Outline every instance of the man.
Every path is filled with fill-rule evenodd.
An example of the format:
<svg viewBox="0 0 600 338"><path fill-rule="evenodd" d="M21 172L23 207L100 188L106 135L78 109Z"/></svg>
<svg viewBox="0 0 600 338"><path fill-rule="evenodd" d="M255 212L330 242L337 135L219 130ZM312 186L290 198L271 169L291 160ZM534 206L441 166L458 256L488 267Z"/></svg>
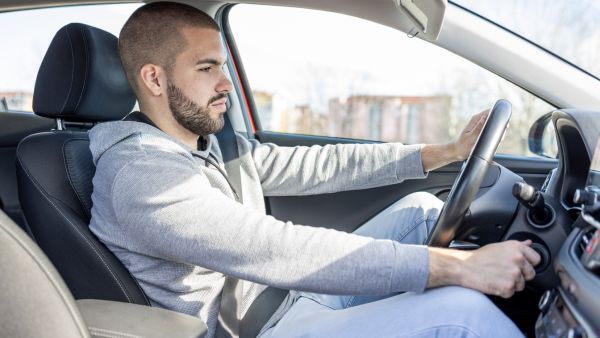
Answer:
<svg viewBox="0 0 600 338"><path fill-rule="evenodd" d="M535 275L533 267L540 259L527 242L506 242L467 252L422 246L442 204L430 194L418 193L406 197L362 226L353 234L283 222L265 214L263 196L316 194L374 187L426 176L425 172L467 157L485 121L485 113L474 116L457 141L448 145L340 145L320 147L278 147L237 136L243 191L235 191L224 170L221 152L214 134L223 128L227 96L233 86L222 70L225 60L219 28L210 17L188 5L156 2L142 7L131 16L121 31L119 46L124 68L137 97L141 111L123 121L100 124L90 131L91 148L97 168L94 183L91 230L108 246L130 271L154 305L194 315L206 321L210 336L214 336L225 275L244 280L241 316L267 285L293 290L260 333L265 337L298 336L368 336L439 335L510 336L521 335L514 325L478 291L507 297L524 288L524 283ZM424 289L457 284L421 293Z"/></svg>

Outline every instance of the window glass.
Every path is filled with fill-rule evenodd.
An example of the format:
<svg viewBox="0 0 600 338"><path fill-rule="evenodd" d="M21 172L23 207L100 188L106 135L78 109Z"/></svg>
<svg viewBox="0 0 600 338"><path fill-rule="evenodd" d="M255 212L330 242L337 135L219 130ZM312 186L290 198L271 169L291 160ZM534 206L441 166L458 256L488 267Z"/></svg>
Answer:
<svg viewBox="0 0 600 338"><path fill-rule="evenodd" d="M139 4L118 4L114 5L99 5L77 6L19 11L0 13L0 31L3 32L2 39L3 49L0 55L0 112L4 109L27 111L32 111L32 100L35 81L40 64L51 41L57 31L65 25L74 22L84 23L107 31L117 36L121 28L132 12L140 6Z"/></svg>
<svg viewBox="0 0 600 338"><path fill-rule="evenodd" d="M598 60L600 56L600 14L600 2L596 0L555 0L551 1L543 0L505 0L500 3L496 0L452 0L456 3L487 18L525 38L531 40L555 54L571 62L597 77L600 78L600 64Z"/></svg>
<svg viewBox="0 0 600 338"><path fill-rule="evenodd" d="M527 140L529 126L539 116L553 109L550 105L498 76L450 52L391 28L361 19L333 13L301 9L252 5L236 5L230 12L229 22L250 84L263 129L272 131L410 143L436 143L447 142L455 138L472 115L490 107L499 98L509 99L513 106L513 116L509 130L500 147L500 152L521 155L533 155L528 151Z"/></svg>

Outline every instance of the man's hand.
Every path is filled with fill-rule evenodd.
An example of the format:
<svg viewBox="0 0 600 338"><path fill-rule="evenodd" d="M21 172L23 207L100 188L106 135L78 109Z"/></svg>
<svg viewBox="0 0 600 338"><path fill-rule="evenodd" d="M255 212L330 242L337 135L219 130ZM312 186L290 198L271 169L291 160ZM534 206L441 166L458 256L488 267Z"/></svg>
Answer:
<svg viewBox="0 0 600 338"><path fill-rule="evenodd" d="M511 240L505 242L490 244L473 251L463 251L439 248L430 248L428 288L446 285L458 285L480 291L487 294L509 298L517 291L524 290L525 282L534 278L535 274L534 266L538 264L541 259L538 253L529 246L533 243L529 240L523 242Z"/></svg>
<svg viewBox="0 0 600 338"><path fill-rule="evenodd" d="M469 155L484 125L489 113L489 109L478 114L474 115L455 141L448 144L442 144L422 145L421 150L421 157L424 171L428 172L452 162L465 160Z"/></svg>
<svg viewBox="0 0 600 338"><path fill-rule="evenodd" d="M489 114L489 110L485 110L473 116L467 125L463 130L454 143L456 158L460 161L465 160L469 155L485 123Z"/></svg>

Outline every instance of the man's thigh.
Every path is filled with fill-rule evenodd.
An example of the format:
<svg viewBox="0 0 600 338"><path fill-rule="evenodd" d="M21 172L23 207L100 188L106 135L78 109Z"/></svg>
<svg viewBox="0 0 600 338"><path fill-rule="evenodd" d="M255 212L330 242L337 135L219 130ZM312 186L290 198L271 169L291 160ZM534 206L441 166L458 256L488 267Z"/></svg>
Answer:
<svg viewBox="0 0 600 338"><path fill-rule="evenodd" d="M300 298L279 323L261 337L464 337L523 337L518 329L485 295L473 290L453 286L429 290L423 293L403 293L374 302L339 310L333 310L308 298Z"/></svg>
<svg viewBox="0 0 600 338"><path fill-rule="evenodd" d="M419 192L408 195L392 205L357 229L354 233L364 236L380 239L388 239L408 244L424 244L437 219L442 206L443 202L433 195L428 193ZM379 300L391 295L364 295L360 296L350 295L332 295L313 293L300 293L301 296L309 298L332 309L341 309Z"/></svg>
<svg viewBox="0 0 600 338"><path fill-rule="evenodd" d="M375 216L353 232L359 235L380 239L388 239L408 244L424 244L429 233L432 229L443 205L442 201L432 194L423 192L417 192L406 196L393 204Z"/></svg>

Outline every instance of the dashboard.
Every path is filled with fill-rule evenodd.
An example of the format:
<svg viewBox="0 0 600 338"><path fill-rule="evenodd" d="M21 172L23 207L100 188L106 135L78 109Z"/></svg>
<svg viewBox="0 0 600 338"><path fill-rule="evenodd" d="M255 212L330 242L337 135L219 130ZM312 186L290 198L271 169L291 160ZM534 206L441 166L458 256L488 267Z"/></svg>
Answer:
<svg viewBox="0 0 600 338"><path fill-rule="evenodd" d="M546 290L540 300L539 304L540 314L536 323L535 332L537 337L600 337L600 331L600 139L600 113L576 110L557 110L552 115L552 122L555 128L559 149L559 166L549 174L541 190L548 204L555 210L556 216L555 225L534 233L538 236L540 244L546 247L552 267L541 273L546 276L538 282L538 286Z"/></svg>

